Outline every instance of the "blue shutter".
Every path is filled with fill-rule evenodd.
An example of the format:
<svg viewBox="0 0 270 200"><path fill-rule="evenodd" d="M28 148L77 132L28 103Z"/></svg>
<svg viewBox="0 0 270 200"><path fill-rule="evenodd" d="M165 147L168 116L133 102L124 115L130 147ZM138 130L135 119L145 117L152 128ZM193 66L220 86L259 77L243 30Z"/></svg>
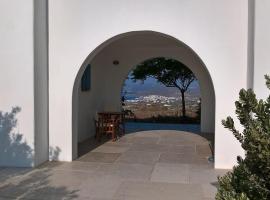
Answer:
<svg viewBox="0 0 270 200"><path fill-rule="evenodd" d="M89 63L86 68L81 79L81 91L86 91L90 90L91 84L91 67Z"/></svg>

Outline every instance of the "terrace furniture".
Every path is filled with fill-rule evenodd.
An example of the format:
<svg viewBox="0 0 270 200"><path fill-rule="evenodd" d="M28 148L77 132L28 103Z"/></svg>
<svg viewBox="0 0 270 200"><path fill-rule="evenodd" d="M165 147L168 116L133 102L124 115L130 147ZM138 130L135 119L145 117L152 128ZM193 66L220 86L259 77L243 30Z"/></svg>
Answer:
<svg viewBox="0 0 270 200"><path fill-rule="evenodd" d="M101 136L105 134L106 136L111 135L112 140L116 142L117 136L121 136L126 133L125 132L124 117L124 113L120 112L99 112L98 115L98 120L95 124L96 128L96 132L97 138L98 139L100 140Z"/></svg>

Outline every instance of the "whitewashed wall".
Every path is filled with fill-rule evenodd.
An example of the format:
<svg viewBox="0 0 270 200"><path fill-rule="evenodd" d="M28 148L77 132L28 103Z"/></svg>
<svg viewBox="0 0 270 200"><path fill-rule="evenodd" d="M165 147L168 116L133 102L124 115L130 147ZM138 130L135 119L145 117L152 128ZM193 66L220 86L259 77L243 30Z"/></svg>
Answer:
<svg viewBox="0 0 270 200"><path fill-rule="evenodd" d="M57 146L61 149L60 160L72 160L76 155L76 149L72 147L72 110L72 90L75 78L83 62L94 49L105 41L119 34L131 31L151 30L170 35L182 41L193 49L200 57L207 67L213 80L216 93L216 139L215 144L216 150L216 160L215 164L217 168L230 168L235 162L236 155L241 154L242 150L238 143L229 132L222 127L220 121L228 115L234 115L234 101L237 97L240 88L246 87L247 69L247 38L248 2L244 0L235 1L231 0L221 1L207 0L203 1L195 0L145 1L141 0L137 1L111 1L99 0L85 1L59 0L49 2L49 66L50 118L50 146Z"/></svg>
<svg viewBox="0 0 270 200"><path fill-rule="evenodd" d="M270 93L268 89L266 88L265 83L264 75L266 74L270 75L270 63L269 61L270 53L270 2L269 0L257 0L255 6L255 29L254 33L255 39L254 44L254 89L256 93L259 98L264 98L268 97Z"/></svg>
<svg viewBox="0 0 270 200"><path fill-rule="evenodd" d="M14 145L6 140L0 140L1 149L11 149L7 154L4 150L0 152L0 166L32 166L34 163L32 152L26 149L34 150L34 74L33 33L33 1L31 0L22 1L18 0L13 1L5 0L1 0L0 3L0 79L0 89L1 93L0 98L0 110L3 112L10 112L12 107L19 106L21 109L17 116L18 121L14 131L14 132L24 135L20 142L21 143L26 142L26 145ZM9 132L3 131L1 137ZM25 154L21 152L25 150Z"/></svg>
<svg viewBox="0 0 270 200"><path fill-rule="evenodd" d="M47 16L47 0L28 0L22 1L16 0L12 1L4 0L0 2L0 89L1 93L0 102L0 109L3 113L10 112L12 107L19 106L21 110L16 117L17 123L11 131L7 129L8 126L7 119L0 129L0 166L35 166L40 164L48 159L48 63ZM14 132L18 137L16 142L12 136Z"/></svg>

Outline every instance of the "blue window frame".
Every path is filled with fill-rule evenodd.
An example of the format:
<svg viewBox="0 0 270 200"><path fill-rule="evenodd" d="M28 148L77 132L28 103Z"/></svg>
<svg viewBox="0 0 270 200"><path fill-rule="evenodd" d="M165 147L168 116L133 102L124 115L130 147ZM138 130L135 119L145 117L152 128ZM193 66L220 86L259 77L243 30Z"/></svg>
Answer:
<svg viewBox="0 0 270 200"><path fill-rule="evenodd" d="M87 66L82 76L81 81L81 91L89 91L91 86L91 68L90 64L88 65Z"/></svg>

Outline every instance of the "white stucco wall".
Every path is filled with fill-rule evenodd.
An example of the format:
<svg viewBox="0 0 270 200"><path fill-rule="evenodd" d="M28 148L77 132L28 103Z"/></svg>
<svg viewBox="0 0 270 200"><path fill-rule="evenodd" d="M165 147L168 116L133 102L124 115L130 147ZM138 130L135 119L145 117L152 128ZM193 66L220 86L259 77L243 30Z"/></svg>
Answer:
<svg viewBox="0 0 270 200"><path fill-rule="evenodd" d="M10 112L11 108L17 106L21 107L21 111L17 117L18 121L16 129L16 132L23 135L21 142L26 141L28 147L34 150L34 79L34 75L33 32L33 0L27 0L23 1L17 0L12 1L6 0L1 0L0 3L0 78L0 89L1 93L0 102L0 110L4 112ZM27 159L23 153L16 150L22 151L22 149L14 148L10 154L5 156L5 152L0 152L0 166L29 166L33 165L33 159ZM0 141L0 145L6 145L4 148L9 148L4 141ZM20 156L16 156L17 153ZM16 159L11 158L16 157Z"/></svg>
<svg viewBox="0 0 270 200"><path fill-rule="evenodd" d="M228 115L234 115L234 101L238 96L238 92L240 88L246 87L247 68L247 36L248 2L244 0L236 1L232 0L220 1L208 0L202 1L198 0L142 1L109 1L101 0L83 1L61 0L55 1L51 0L49 4L49 66L50 118L50 146L57 146L61 149L60 160L72 160L76 153L72 146L72 90L75 78L81 65L89 54L98 46L108 39L125 32L147 30L157 31L174 37L182 41L193 49L200 57L207 67L213 80L216 94L216 138L215 145L216 159L215 164L217 168L230 168L235 162L236 155L243 153L241 147L231 134L223 128L220 121Z"/></svg>
<svg viewBox="0 0 270 200"><path fill-rule="evenodd" d="M9 1L4 0L0 2L0 88L1 92L0 105L0 111L5 112L10 112L12 107L19 106L21 110L16 117L18 119L16 128L8 133L5 129L6 123L1 131L0 156L0 166L36 166L48 160L48 51L48 42L47 38L48 34L47 23L47 1L43 0ZM22 138L17 142L13 142L11 133L21 134ZM9 136L3 142L3 136L9 134Z"/></svg>
<svg viewBox="0 0 270 200"><path fill-rule="evenodd" d="M266 74L270 75L270 64L269 62L270 50L270 1L268 0L257 0L255 6L255 30L254 34L255 36L254 45L255 43L254 50L254 88L256 95L260 98L265 98L269 96L269 90L266 88L265 83L264 75Z"/></svg>

